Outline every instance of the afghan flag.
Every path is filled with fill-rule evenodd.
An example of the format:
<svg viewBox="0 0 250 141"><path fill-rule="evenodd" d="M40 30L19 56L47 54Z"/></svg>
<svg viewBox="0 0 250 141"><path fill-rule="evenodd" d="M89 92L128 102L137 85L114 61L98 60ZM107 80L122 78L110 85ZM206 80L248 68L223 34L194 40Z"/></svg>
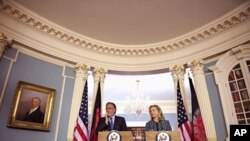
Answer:
<svg viewBox="0 0 250 141"><path fill-rule="evenodd" d="M91 129L90 137L90 141L98 141L98 133L97 135L96 130L98 123L99 119L100 121L101 115L101 91L100 82L99 82L96 96L95 101L93 113L93 115Z"/></svg>
<svg viewBox="0 0 250 141"><path fill-rule="evenodd" d="M192 100L192 120L191 124L192 130L192 138L191 136L192 141L207 141L207 139L204 126L203 123L202 117L199 105L196 94L193 83L191 78L189 76L189 81L191 94Z"/></svg>

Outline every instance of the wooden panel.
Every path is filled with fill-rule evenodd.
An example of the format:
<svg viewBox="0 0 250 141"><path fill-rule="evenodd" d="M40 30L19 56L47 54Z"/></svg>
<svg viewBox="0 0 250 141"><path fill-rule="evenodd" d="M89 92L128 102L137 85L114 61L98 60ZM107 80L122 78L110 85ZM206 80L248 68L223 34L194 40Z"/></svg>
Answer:
<svg viewBox="0 0 250 141"><path fill-rule="evenodd" d="M170 135L171 141L181 141L181 140L180 136L179 131L168 131L166 132ZM156 136L158 132L156 131L146 131L146 140L149 141L154 141Z"/></svg>
<svg viewBox="0 0 250 141"><path fill-rule="evenodd" d="M133 141L132 131L131 133L131 131L119 131L120 135L121 133L122 139L124 141L126 140L127 141ZM104 131L102 132L98 132L98 141L107 141L107 136L109 132L110 131Z"/></svg>
<svg viewBox="0 0 250 141"><path fill-rule="evenodd" d="M133 139L133 141L145 141L145 128L143 127L129 127L128 130L131 131L132 131Z"/></svg>

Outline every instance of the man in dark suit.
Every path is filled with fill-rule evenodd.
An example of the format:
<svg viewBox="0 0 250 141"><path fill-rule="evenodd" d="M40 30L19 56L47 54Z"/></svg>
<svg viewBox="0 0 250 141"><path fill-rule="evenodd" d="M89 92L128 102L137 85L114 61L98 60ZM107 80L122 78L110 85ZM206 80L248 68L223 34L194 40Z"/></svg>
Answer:
<svg viewBox="0 0 250 141"><path fill-rule="evenodd" d="M103 117L99 120L98 125L96 129L97 134L100 131L112 131L110 130L124 131L128 130L127 127L126 122L124 117L117 116L115 115L116 111L116 106L113 102L110 102L106 103L106 113L105 117Z"/></svg>
<svg viewBox="0 0 250 141"><path fill-rule="evenodd" d="M45 113L41 112L40 107L41 99L38 97L33 97L31 101L31 108L26 114L23 120L26 121L32 122L43 123L44 121L44 114Z"/></svg>

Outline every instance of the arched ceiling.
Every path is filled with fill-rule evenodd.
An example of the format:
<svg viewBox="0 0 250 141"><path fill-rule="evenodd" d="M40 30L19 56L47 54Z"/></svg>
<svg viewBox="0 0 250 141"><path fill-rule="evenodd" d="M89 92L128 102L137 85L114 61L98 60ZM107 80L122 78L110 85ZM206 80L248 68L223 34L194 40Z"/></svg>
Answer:
<svg viewBox="0 0 250 141"><path fill-rule="evenodd" d="M23 0L3 0L0 4L0 30L15 41L24 45L36 52L41 52L45 54L70 63L70 64L83 63L93 67L103 67L116 72L125 71L133 72L158 71L165 70L177 64L186 64L195 59L202 59L206 60L245 42L249 41L250 21L250 0L213 0L201 2L197 0L179 1L156 0L152 2L148 0L133 0L119 1L108 0L104 1L88 0L76 1L54 0L50 1L46 0L41 1Z"/></svg>
<svg viewBox="0 0 250 141"><path fill-rule="evenodd" d="M175 38L199 28L221 17L234 9L248 0L208 0L204 1L198 0L140 0L125 0L121 1L113 0L45 0L38 1L30 0L15 0L16 2L48 20L76 32L93 39L113 44L128 45L140 45L151 44L164 41Z"/></svg>

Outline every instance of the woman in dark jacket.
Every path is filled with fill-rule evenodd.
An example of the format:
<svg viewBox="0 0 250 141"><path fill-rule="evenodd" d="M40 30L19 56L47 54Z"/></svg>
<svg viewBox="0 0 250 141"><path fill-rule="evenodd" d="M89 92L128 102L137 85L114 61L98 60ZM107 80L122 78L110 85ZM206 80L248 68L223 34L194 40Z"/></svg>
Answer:
<svg viewBox="0 0 250 141"><path fill-rule="evenodd" d="M165 120L164 116L161 109L158 105L152 105L149 107L149 111L151 118L151 120L146 123L145 131L171 131L172 129L170 124L168 120Z"/></svg>

